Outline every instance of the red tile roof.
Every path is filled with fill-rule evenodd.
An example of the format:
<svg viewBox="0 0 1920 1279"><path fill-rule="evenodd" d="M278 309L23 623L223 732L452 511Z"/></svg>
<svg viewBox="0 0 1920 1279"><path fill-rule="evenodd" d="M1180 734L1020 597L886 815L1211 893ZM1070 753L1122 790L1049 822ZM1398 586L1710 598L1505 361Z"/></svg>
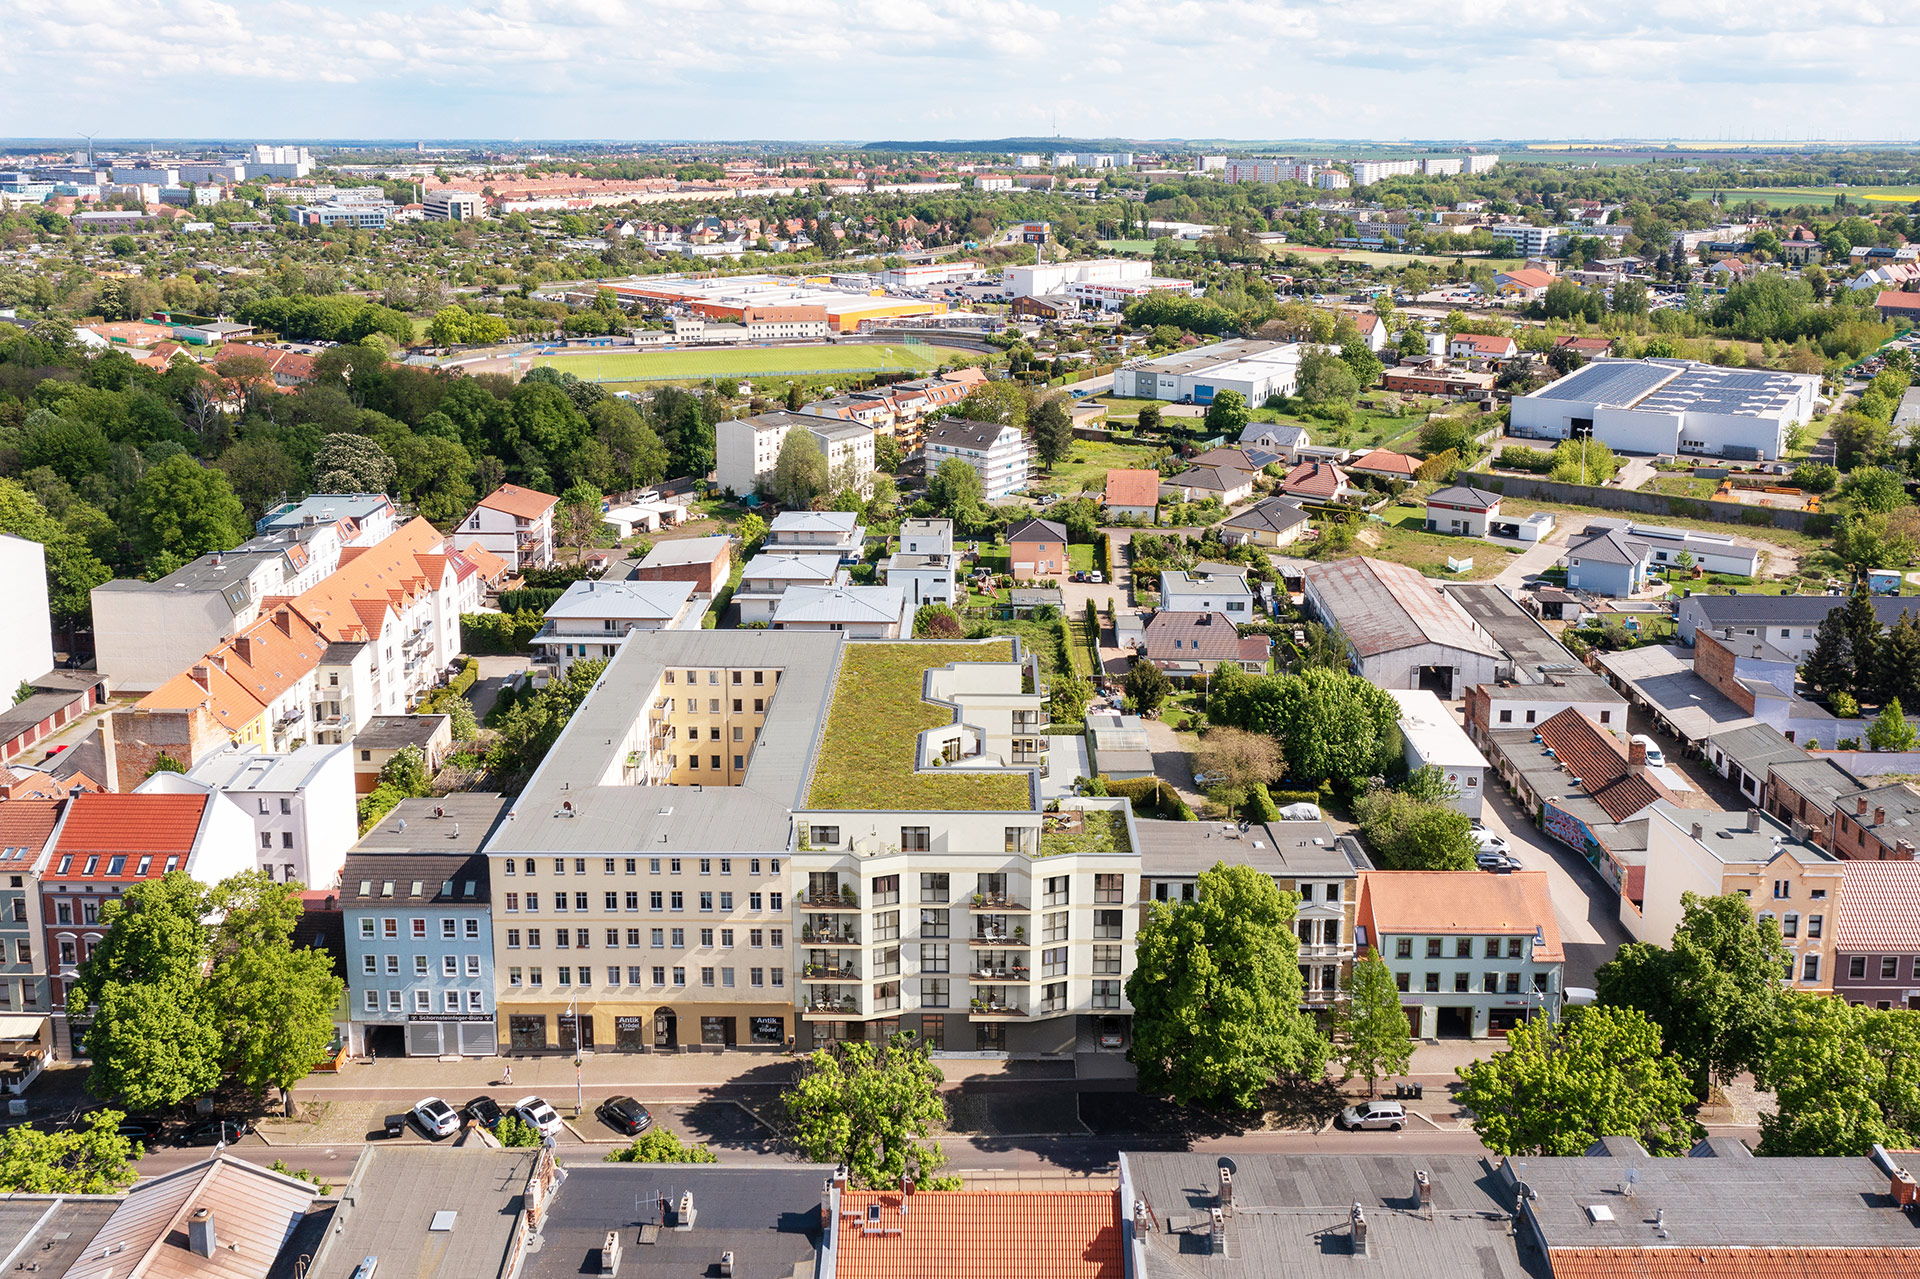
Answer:
<svg viewBox="0 0 1920 1279"><path fill-rule="evenodd" d="M193 848L211 794L101 793L74 797L53 851L60 859L72 853L77 862L60 876L69 879L85 878L83 857L96 854L103 855L137 853L189 853ZM103 878L104 862L92 877Z"/></svg>
<svg viewBox="0 0 1920 1279"><path fill-rule="evenodd" d="M1650 778L1630 774L1628 760L1616 737L1596 726L1576 709L1569 707L1535 726L1544 745L1553 749L1556 760L1581 782L1581 789L1616 821L1626 821L1660 798L1674 798Z"/></svg>
<svg viewBox="0 0 1920 1279"><path fill-rule="evenodd" d="M1159 471L1153 470L1116 468L1108 471L1105 496L1107 506L1136 507L1155 507L1158 501Z"/></svg>
<svg viewBox="0 0 1920 1279"><path fill-rule="evenodd" d="M1545 942L1535 958L1549 962L1565 959L1545 871L1520 871L1498 877L1474 871L1362 871L1359 922L1369 925L1369 943L1377 947L1385 936L1414 934L1513 935L1532 933L1538 926Z"/></svg>
<svg viewBox="0 0 1920 1279"><path fill-rule="evenodd" d="M1879 291L1876 296L1875 307L1882 309L1893 309L1920 313L1920 293L1893 291Z"/></svg>
<svg viewBox="0 0 1920 1279"><path fill-rule="evenodd" d="M61 806L60 800L20 798L0 804L0 860L17 860L22 857L29 862L44 848L54 829ZM23 855L14 850L26 850Z"/></svg>
<svg viewBox="0 0 1920 1279"><path fill-rule="evenodd" d="M1693 1247L1603 1248L1551 1248L1550 1266L1554 1279L1855 1279L1859 1276L1873 1276L1877 1279L1920 1279L1920 1248L1794 1248L1772 1247L1705 1248Z"/></svg>
<svg viewBox="0 0 1920 1279"><path fill-rule="evenodd" d="M1345 483L1345 477L1335 464L1318 461L1307 461L1295 466L1287 475L1281 486L1283 491L1292 494L1314 497L1334 498Z"/></svg>
<svg viewBox="0 0 1920 1279"><path fill-rule="evenodd" d="M1117 1199L1113 1191L985 1192L937 1192L912 1195L903 1214L901 1194L853 1191L842 1194L837 1279L945 1279L962 1273L970 1279L1121 1279L1125 1273ZM869 1205L879 1206L879 1220L868 1222Z"/></svg>
<svg viewBox="0 0 1920 1279"><path fill-rule="evenodd" d="M1147 656L1157 663L1235 660L1240 654L1240 638L1237 629L1223 612L1159 612L1154 615L1142 631Z"/></svg>
<svg viewBox="0 0 1920 1279"><path fill-rule="evenodd" d="M479 502L479 506L500 511L525 519L537 519L557 504L558 497L507 483Z"/></svg>
<svg viewBox="0 0 1920 1279"><path fill-rule="evenodd" d="M1375 449L1347 463L1348 469L1392 474L1411 478L1418 469L1418 462L1410 456L1385 449Z"/></svg>
<svg viewBox="0 0 1920 1279"><path fill-rule="evenodd" d="M1842 862L1843 881L1835 945L1845 951L1899 951L1920 949L1920 861L1888 860L1847 860Z"/></svg>
<svg viewBox="0 0 1920 1279"><path fill-rule="evenodd" d="M1611 340L1606 338L1566 335L1556 339L1555 344L1557 348L1589 353L1604 354L1611 350Z"/></svg>
<svg viewBox="0 0 1920 1279"><path fill-rule="evenodd" d="M1503 278L1526 288L1544 288L1552 284L1556 278L1552 273L1536 268L1523 268L1501 273Z"/></svg>
<svg viewBox="0 0 1920 1279"><path fill-rule="evenodd" d="M1465 344L1477 353L1492 355L1503 355L1514 348L1513 338L1507 336L1470 334L1463 333L1454 335L1452 345Z"/></svg>

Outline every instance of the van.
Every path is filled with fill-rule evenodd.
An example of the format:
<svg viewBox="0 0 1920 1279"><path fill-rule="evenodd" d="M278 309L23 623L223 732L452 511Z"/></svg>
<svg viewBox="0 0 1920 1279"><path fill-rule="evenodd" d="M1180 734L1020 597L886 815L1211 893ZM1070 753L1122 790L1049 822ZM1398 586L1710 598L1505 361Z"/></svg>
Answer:
<svg viewBox="0 0 1920 1279"><path fill-rule="evenodd" d="M1660 747L1648 735L1642 734L1631 735L1630 742L1644 747L1646 752L1646 764L1651 767L1661 767L1665 765L1664 755Z"/></svg>

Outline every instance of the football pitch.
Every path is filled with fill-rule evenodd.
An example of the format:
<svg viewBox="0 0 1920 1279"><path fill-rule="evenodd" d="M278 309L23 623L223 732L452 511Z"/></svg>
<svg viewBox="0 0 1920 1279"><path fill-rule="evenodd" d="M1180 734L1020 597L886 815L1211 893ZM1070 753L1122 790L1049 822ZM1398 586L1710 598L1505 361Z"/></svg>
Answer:
<svg viewBox="0 0 1920 1279"><path fill-rule="evenodd" d="M902 370L927 371L955 361L956 352L924 345L898 342L649 351L605 351L539 356L535 363L570 372L584 380L606 383L672 381L692 379Z"/></svg>

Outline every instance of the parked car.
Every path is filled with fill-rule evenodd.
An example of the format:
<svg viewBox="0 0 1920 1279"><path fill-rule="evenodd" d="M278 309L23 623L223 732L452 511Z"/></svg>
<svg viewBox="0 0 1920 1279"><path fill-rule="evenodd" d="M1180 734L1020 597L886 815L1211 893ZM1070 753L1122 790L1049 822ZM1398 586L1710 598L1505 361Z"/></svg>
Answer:
<svg viewBox="0 0 1920 1279"><path fill-rule="evenodd" d="M177 1145L190 1147L197 1146L212 1146L220 1143L233 1144L248 1131L248 1126L243 1121L216 1118L195 1125L185 1130L176 1141Z"/></svg>
<svg viewBox="0 0 1920 1279"><path fill-rule="evenodd" d="M1339 1115L1339 1126L1349 1130L1382 1129L1398 1131L1406 1124L1406 1113L1401 1103L1392 1101L1370 1101L1348 1107Z"/></svg>
<svg viewBox="0 0 1920 1279"><path fill-rule="evenodd" d="M1630 743L1644 746L1646 753L1646 764L1651 767L1660 767L1665 765L1663 750L1646 734L1634 734L1630 739Z"/></svg>
<svg viewBox="0 0 1920 1279"><path fill-rule="evenodd" d="M437 1097L430 1096L416 1103L411 1112L413 1119L427 1136L436 1139L451 1135L459 1129L459 1116L448 1103Z"/></svg>
<svg viewBox="0 0 1920 1279"><path fill-rule="evenodd" d="M1087 573L1086 580L1093 584L1105 584L1105 579L1102 571L1094 570Z"/></svg>
<svg viewBox="0 0 1920 1279"><path fill-rule="evenodd" d="M471 1099L462 1109L462 1116L477 1122L489 1130L495 1128L504 1114L502 1108L490 1096L482 1095Z"/></svg>
<svg viewBox="0 0 1920 1279"><path fill-rule="evenodd" d="M556 1136L562 1127L561 1119L551 1106L538 1096L527 1096L515 1103L513 1113L530 1125L543 1137Z"/></svg>
<svg viewBox="0 0 1920 1279"><path fill-rule="evenodd" d="M1470 835L1475 842L1478 853L1496 853L1504 855L1509 852L1509 845L1504 838L1483 827L1477 830L1470 829Z"/></svg>
<svg viewBox="0 0 1920 1279"><path fill-rule="evenodd" d="M599 1106L596 1112L602 1120L617 1131L629 1136L636 1136L653 1126L653 1118L648 1108L630 1096L617 1096L608 1099Z"/></svg>
<svg viewBox="0 0 1920 1279"><path fill-rule="evenodd" d="M1521 864L1515 859L1501 853L1483 852L1476 855L1475 861L1478 869L1497 874L1509 874L1521 868Z"/></svg>
<svg viewBox="0 0 1920 1279"><path fill-rule="evenodd" d="M161 1134L163 1125L159 1120L134 1116L129 1116L119 1123L116 1130L119 1136L146 1146L153 1146Z"/></svg>

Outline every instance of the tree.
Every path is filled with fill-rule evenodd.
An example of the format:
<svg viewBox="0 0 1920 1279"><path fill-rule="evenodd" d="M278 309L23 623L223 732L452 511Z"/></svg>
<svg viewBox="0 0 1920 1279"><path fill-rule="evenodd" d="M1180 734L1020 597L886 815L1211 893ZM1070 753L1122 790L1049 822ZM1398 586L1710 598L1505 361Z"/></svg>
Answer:
<svg viewBox="0 0 1920 1279"><path fill-rule="evenodd" d="M1853 667L1849 652L1845 609L1836 608L1829 611L1816 632L1816 643L1800 671L1802 679L1811 687L1830 696L1842 693L1850 694Z"/></svg>
<svg viewBox="0 0 1920 1279"><path fill-rule="evenodd" d="M396 474L395 463L374 438L347 433L334 433L323 436L313 458L314 485L317 491L339 493L383 493L393 485Z"/></svg>
<svg viewBox="0 0 1920 1279"><path fill-rule="evenodd" d="M1398 870L1473 870L1477 845L1472 836L1470 819L1445 803L1378 786L1371 789L1355 803L1356 820L1374 847L1383 868Z"/></svg>
<svg viewBox="0 0 1920 1279"><path fill-rule="evenodd" d="M1196 772L1210 776L1209 793L1232 809L1245 803L1251 787L1277 780L1281 774L1283 763L1277 743L1272 736L1234 727L1216 726L1207 731L1192 754Z"/></svg>
<svg viewBox="0 0 1920 1279"><path fill-rule="evenodd" d="M953 415L967 420L1008 424L1018 426L1026 424L1028 410L1027 396L1016 383L1003 380L984 382L974 388L953 410Z"/></svg>
<svg viewBox="0 0 1920 1279"><path fill-rule="evenodd" d="M1153 661L1137 656L1123 679L1123 691L1137 714L1152 714L1172 693L1172 682Z"/></svg>
<svg viewBox="0 0 1920 1279"><path fill-rule="evenodd" d="M827 460L811 430L793 429L788 431L781 445L769 488L774 497L785 506L804 508L827 492L830 477Z"/></svg>
<svg viewBox="0 0 1920 1279"><path fill-rule="evenodd" d="M768 535L769 529L766 520L756 513L750 512L741 519L734 530L740 538L743 558L750 559L758 554Z"/></svg>
<svg viewBox="0 0 1920 1279"><path fill-rule="evenodd" d="M85 1127L62 1131L44 1131L25 1124L0 1131L0 1193L43 1195L114 1195L128 1188L138 1178L134 1162L145 1150L116 1131L125 1114L109 1108L92 1112Z"/></svg>
<svg viewBox="0 0 1920 1279"><path fill-rule="evenodd" d="M182 870L134 885L120 899L103 902L100 921L107 931L91 956L81 964L69 992L68 1015L76 1024L91 1021L84 1040L92 1063L87 1086L95 1096L123 1101L134 1112L170 1107L212 1090L220 1082L222 1047L217 1027L201 996L202 974L211 956L210 938L202 921L212 910L211 894Z"/></svg>
<svg viewBox="0 0 1920 1279"><path fill-rule="evenodd" d="M570 486L562 493L556 506L554 523L557 540L563 545L582 550L596 537L603 525L602 516L605 499L601 491L590 483L580 481Z"/></svg>
<svg viewBox="0 0 1920 1279"><path fill-rule="evenodd" d="M942 461L928 480L928 496L937 511L964 525L984 503L984 488L976 470L964 460L950 457Z"/></svg>
<svg viewBox="0 0 1920 1279"><path fill-rule="evenodd" d="M1382 362L1363 338L1356 336L1347 339L1341 346L1339 358L1354 375L1358 388L1363 389L1370 387L1379 380L1384 367Z"/></svg>
<svg viewBox="0 0 1920 1279"><path fill-rule="evenodd" d="M1881 467L1872 466L1859 468L1850 472L1840 486L1840 496L1848 500L1856 510L1884 514L1909 504L1904 479L1894 472Z"/></svg>
<svg viewBox="0 0 1920 1279"><path fill-rule="evenodd" d="M720 1161L706 1144L687 1144L673 1131L656 1126L638 1137L626 1147L618 1147L605 1156L604 1162L643 1163L714 1164Z"/></svg>
<svg viewBox="0 0 1920 1279"><path fill-rule="evenodd" d="M112 574L87 541L51 515L33 494L13 479L0 478L0 531L42 544L45 552L50 613L65 625L90 615L90 595L92 588L112 579Z"/></svg>
<svg viewBox="0 0 1920 1279"><path fill-rule="evenodd" d="M1304 403L1312 406L1353 401L1361 389L1358 378L1339 355L1316 348L1306 353L1301 359L1297 381L1297 394Z"/></svg>
<svg viewBox="0 0 1920 1279"><path fill-rule="evenodd" d="M939 1088L945 1077L931 1060L927 1046L912 1031L897 1032L881 1043L853 1039L814 1051L792 1086L783 1094L784 1107L794 1127L794 1139L805 1158L813 1162L846 1166L854 1185L871 1189L894 1188L909 1174L922 1183L946 1162L941 1146L927 1135L946 1120Z"/></svg>
<svg viewBox="0 0 1920 1279"><path fill-rule="evenodd" d="M913 627L913 639L958 639L964 637L965 630L958 616L949 605L938 603L932 603L921 606L916 612Z"/></svg>
<svg viewBox="0 0 1920 1279"><path fill-rule="evenodd" d="M1251 866L1219 864L1200 874L1194 900L1154 904L1138 935L1136 968L1125 989L1134 1009L1132 1059L1144 1092L1169 1094L1180 1104L1222 1104L1248 1109L1279 1071L1312 1077L1323 1071L1329 1048L1300 1007L1302 991L1293 926L1296 898L1281 893L1270 878Z"/></svg>
<svg viewBox="0 0 1920 1279"><path fill-rule="evenodd" d="M1298 779L1329 779L1349 785L1379 772L1389 760L1400 756L1398 703L1382 689L1349 672L1315 667L1283 678L1277 723L1291 777Z"/></svg>
<svg viewBox="0 0 1920 1279"><path fill-rule="evenodd" d="M222 916L213 947L214 964L205 984L205 1005L213 1012L224 1051L224 1064L229 1077L258 1097L276 1087L291 1104L290 1088L322 1060L334 1035L333 1014L345 986L333 973L331 955L314 947L294 947L292 937L303 911L299 884L275 881L259 871L249 871L222 882L214 892L214 905Z"/></svg>
<svg viewBox="0 0 1920 1279"><path fill-rule="evenodd" d="M1901 703L1920 706L1920 623L1911 612L1903 610L1898 619L1889 627L1877 646L1875 658L1877 670L1875 684L1883 696Z"/></svg>
<svg viewBox="0 0 1920 1279"><path fill-rule="evenodd" d="M1868 726L1866 734L1869 744L1877 751L1912 751L1920 741L1920 734L1905 718L1898 696L1886 701L1879 716Z"/></svg>
<svg viewBox="0 0 1920 1279"><path fill-rule="evenodd" d="M1206 431L1209 436L1223 436L1230 441L1237 441L1242 431L1252 419L1250 409L1242 393L1231 390L1222 390L1217 392L1205 412Z"/></svg>
<svg viewBox="0 0 1920 1279"><path fill-rule="evenodd" d="M1628 943L1596 976L1600 1004L1634 1009L1649 1017L1662 1032L1663 1050L1681 1064L1698 1095L1704 1097L1711 1079L1726 1080L1757 1065L1780 1017L1781 978L1791 960L1775 922L1755 920L1749 900L1734 894L1707 898L1688 892L1682 896L1683 916L1668 949L1649 943Z"/></svg>
<svg viewBox="0 0 1920 1279"><path fill-rule="evenodd" d="M1854 589L1843 612L1843 625L1845 630L1849 665L1849 687L1856 700L1875 704L1880 700L1873 684L1881 625L1871 599L1864 587Z"/></svg>
<svg viewBox="0 0 1920 1279"><path fill-rule="evenodd" d="M1508 1031L1506 1050L1457 1070L1464 1083L1455 1100L1474 1114L1473 1128L1487 1148L1504 1155L1579 1156L1600 1138L1611 1135L1632 1136L1654 1155L1678 1155L1690 1148L1703 1132L1686 1113L1693 1100L1680 1064L1662 1054L1660 1028L1635 1009L1594 1006L1569 1010L1560 1024L1538 1016Z"/></svg>
<svg viewBox="0 0 1920 1279"><path fill-rule="evenodd" d="M1377 950L1354 962L1347 998L1336 1010L1334 1045L1347 1079L1360 1075L1367 1079L1371 1097L1380 1077L1404 1073L1410 1064L1412 1052L1411 1029L1390 969Z"/></svg>
<svg viewBox="0 0 1920 1279"><path fill-rule="evenodd" d="M544 1139L536 1127L512 1111L502 1116L494 1131L494 1136L504 1148L536 1148L544 1145Z"/></svg>
<svg viewBox="0 0 1920 1279"><path fill-rule="evenodd" d="M224 472L203 466L184 454L177 454L148 469L135 485L134 500L138 525L136 545L150 563L170 555L182 562L240 544L250 533L241 501L234 496Z"/></svg>
<svg viewBox="0 0 1920 1279"><path fill-rule="evenodd" d="M1136 421L1136 429L1140 431L1156 431L1160 429L1162 422L1162 415L1161 410L1157 404L1148 404L1141 407L1138 413Z"/></svg>
<svg viewBox="0 0 1920 1279"><path fill-rule="evenodd" d="M1053 395L1041 400L1035 407L1029 417L1028 423L1036 453L1049 470L1059 461L1069 457L1073 440L1071 415L1061 395Z"/></svg>
<svg viewBox="0 0 1920 1279"><path fill-rule="evenodd" d="M891 474L900 470L904 457L901 446L891 433L880 433L875 436L875 466L877 470Z"/></svg>
<svg viewBox="0 0 1920 1279"><path fill-rule="evenodd" d="M1840 999L1801 992L1785 993L1781 1021L1757 1073L1760 1083L1774 1092L1775 1113L1761 1115L1760 1155L1772 1157L1862 1157L1877 1143L1890 1149L1911 1149L1920 1138L1920 1017L1908 1010L1868 1010Z"/></svg>

